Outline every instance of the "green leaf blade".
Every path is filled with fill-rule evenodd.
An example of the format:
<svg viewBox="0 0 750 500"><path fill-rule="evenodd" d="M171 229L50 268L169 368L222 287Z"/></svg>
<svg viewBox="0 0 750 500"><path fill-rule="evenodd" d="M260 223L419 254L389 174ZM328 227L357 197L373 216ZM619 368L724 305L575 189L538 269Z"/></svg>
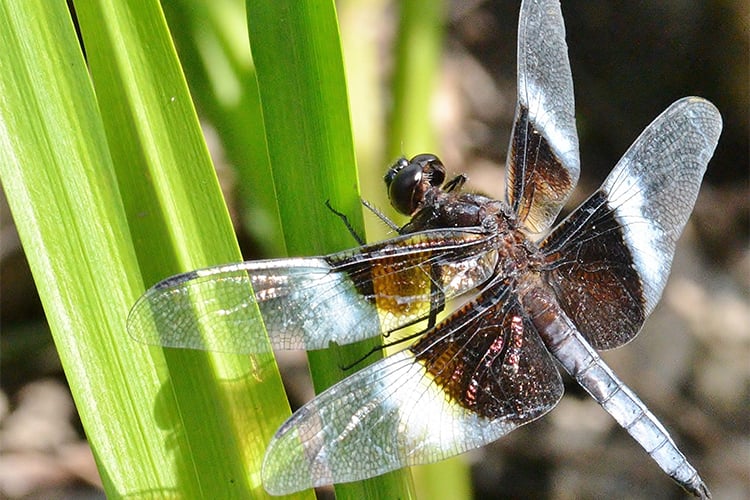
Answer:
<svg viewBox="0 0 750 500"><path fill-rule="evenodd" d="M129 271L137 267L132 247L127 240L128 230L94 96L72 24L64 4L40 2L3 3L0 12L5 29L0 37L0 45L8 57L2 58L0 84L4 96L0 105L0 176L50 324L53 336L108 492L115 497L132 490L133 478L153 484L171 484L171 470L152 465L166 460L165 455L154 449L156 436L128 431L146 427L150 417L149 395L155 397L155 383L165 375L147 352L129 353L119 347L124 325L123 312L136 297L141 284ZM148 367L149 376L128 386L107 382L126 379L135 367ZM133 398L132 393L142 393L141 398ZM131 457L146 458L130 462Z"/></svg>
<svg viewBox="0 0 750 500"><path fill-rule="evenodd" d="M289 411L270 351L252 357L168 351L135 343L125 332L125 317L144 286L176 271L239 259L233 233L158 3L145 1L124 3L82 2L78 9L96 87L95 96L65 4L42 2L0 3L3 33L0 83L4 97L0 106L0 175L37 284L63 365L109 497L176 496L187 498L229 498L264 497L259 470L267 440Z"/></svg>
<svg viewBox="0 0 750 500"><path fill-rule="evenodd" d="M117 109L104 117L118 175L145 282L151 284L174 273L217 264L241 261L231 224L178 61L158 2L146 0L130 2L83 2L78 10L93 76L102 109ZM171 375L154 404L162 411L161 422L174 434L173 459L177 474L177 492L187 497L226 498L264 495L259 472L267 440L289 412L268 342L267 349L249 358L237 355L165 350L164 362Z"/></svg>
<svg viewBox="0 0 750 500"><path fill-rule="evenodd" d="M351 247L356 243L337 216L324 206L328 199L335 210L345 213L355 231L363 235L362 209L358 194L358 185L340 42L333 1L296 1L266 2L251 0L247 5L251 49L256 67L270 158L287 249L291 255L320 255ZM376 341L326 351L308 352L315 388L319 391L344 377L339 368L360 360ZM337 495L343 498L410 497L408 472L396 471L386 475L358 483L336 486ZM377 357L371 356L366 360L372 362Z"/></svg>

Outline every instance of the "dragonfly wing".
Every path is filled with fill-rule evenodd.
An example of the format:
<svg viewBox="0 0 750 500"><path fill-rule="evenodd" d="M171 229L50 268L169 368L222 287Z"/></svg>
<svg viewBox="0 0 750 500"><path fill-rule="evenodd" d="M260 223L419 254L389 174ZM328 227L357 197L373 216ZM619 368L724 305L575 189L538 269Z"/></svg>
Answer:
<svg viewBox="0 0 750 500"><path fill-rule="evenodd" d="M565 29L559 2L555 0L523 1L519 21L518 58L518 104L508 152L506 176L507 201L525 227L532 232L539 233L550 227L577 183L580 170L577 134L575 124L573 85L565 38Z"/></svg>
<svg viewBox="0 0 750 500"><path fill-rule="evenodd" d="M505 287L494 287L483 292L478 300L459 310L427 333L413 346L365 368L325 391L295 413L277 432L268 448L263 467L263 485L272 494L289 493L320 485L365 479L407 466L434 462L489 443L550 410L562 396L562 383L556 368L533 327Z"/></svg>
<svg viewBox="0 0 750 500"><path fill-rule="evenodd" d="M128 332L136 339L147 344L234 353L258 353L266 343L262 333L264 324L274 347L282 349L319 349L328 347L331 342L346 344L392 331L435 314L446 300L473 289L488 279L498 259L493 236L470 228L458 230L434 230L402 236L391 240L324 257L283 259L232 264L195 271L168 278L148 290L133 307L128 318Z"/></svg>
<svg viewBox="0 0 750 500"><path fill-rule="evenodd" d="M555 290L559 303L589 342L597 349L608 349L620 346L634 338L660 298L671 268L676 243L693 208L704 173L718 141L721 129L721 118L716 108L704 99L689 96L674 103L647 127L621 159L600 188L552 232L540 245L547 259L547 280Z"/></svg>

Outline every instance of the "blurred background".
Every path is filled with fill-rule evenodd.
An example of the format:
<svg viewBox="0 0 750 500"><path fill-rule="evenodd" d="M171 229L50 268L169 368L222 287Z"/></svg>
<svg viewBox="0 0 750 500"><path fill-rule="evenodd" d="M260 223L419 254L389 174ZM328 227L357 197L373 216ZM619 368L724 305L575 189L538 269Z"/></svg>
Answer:
<svg viewBox="0 0 750 500"><path fill-rule="evenodd" d="M744 0L605 2L571 0L562 4L573 76L582 165L581 179L570 209L594 191L644 127L673 101L688 94L709 98L723 114L724 131L709 167L692 217L679 244L670 281L659 306L634 342L603 357L661 420L711 488L715 498L750 497L750 293L750 143L750 8ZM388 208L381 176L395 157L433 151L452 173L468 173L467 189L502 198L505 160L515 104L517 19L520 2L479 0L445 2L438 11L413 12L416 2L354 0L337 2L363 196L382 209ZM97 473L76 414L10 214L3 198L0 213L0 498L100 498ZM567 395L549 415L459 459L468 464L475 498L682 498L682 493L611 418L567 378ZM239 0L162 2L214 159L246 259L278 256L277 233L263 213L263 201L253 194L253 161L264 149L259 143L243 2ZM280 358L294 407L311 397L302 353L286 353ZM387 237L382 225L371 216L367 226L369 240ZM416 471L417 482L430 474Z"/></svg>

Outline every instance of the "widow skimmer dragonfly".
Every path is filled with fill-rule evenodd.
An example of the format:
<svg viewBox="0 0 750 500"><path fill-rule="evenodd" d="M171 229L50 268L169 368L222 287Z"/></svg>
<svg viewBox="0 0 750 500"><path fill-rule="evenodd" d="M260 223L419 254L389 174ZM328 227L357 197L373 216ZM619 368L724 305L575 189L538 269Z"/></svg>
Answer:
<svg viewBox="0 0 750 500"><path fill-rule="evenodd" d="M393 239L322 257L282 259L231 264L180 274L156 284L139 299L128 317L128 331L139 341L165 346L242 353L263 349L255 340L264 323L274 348L315 350L395 332L426 319L421 336L411 345L351 375L304 405L278 430L268 447L262 474L266 491L278 495L321 485L365 479L406 466L433 462L485 445L549 412L562 397L563 385L553 358L635 439L670 477L695 496L709 498L708 488L660 422L601 359L596 351L619 347L634 338L660 298L670 270L676 244L694 204L708 162L716 146L722 125L719 113L710 102L694 96L678 100L652 122L636 140L598 190L553 229L549 230L576 184L580 172L572 80L559 1L525 0L520 10L518 50L518 102L507 162L505 202L462 191L464 176L445 183L445 169L436 155L422 155L398 160L385 177L393 206L412 218ZM472 292L474 297L439 321L435 319L448 300ZM250 312L257 306L262 320Z"/></svg>

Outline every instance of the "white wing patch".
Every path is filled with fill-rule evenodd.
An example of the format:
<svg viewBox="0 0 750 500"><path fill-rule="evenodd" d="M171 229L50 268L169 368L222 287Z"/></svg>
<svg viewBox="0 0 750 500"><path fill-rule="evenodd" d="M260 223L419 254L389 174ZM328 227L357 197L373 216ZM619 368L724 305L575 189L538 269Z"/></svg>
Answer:
<svg viewBox="0 0 750 500"><path fill-rule="evenodd" d="M360 480L414 464L431 463L492 442L520 425L504 418L493 420L485 419L449 400L409 351L402 351L365 368L324 392L300 409L275 435L268 448L263 466L263 484L270 494L284 494L320 485Z"/></svg>
<svg viewBox="0 0 750 500"><path fill-rule="evenodd" d="M632 253L637 270L643 277L646 316L652 311L661 296L669 274L677 240L681 234L694 205L703 176L718 141L722 126L720 114L710 102L698 97L686 97L675 102L649 125L636 140L603 183L602 190L608 194L608 202L622 226L626 242Z"/></svg>

